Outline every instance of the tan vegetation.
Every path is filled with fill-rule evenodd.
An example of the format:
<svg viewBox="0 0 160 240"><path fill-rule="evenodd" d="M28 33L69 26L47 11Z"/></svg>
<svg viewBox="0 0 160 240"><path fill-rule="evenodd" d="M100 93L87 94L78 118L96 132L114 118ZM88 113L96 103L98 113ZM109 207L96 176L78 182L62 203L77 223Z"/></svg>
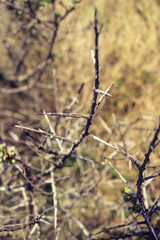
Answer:
<svg viewBox="0 0 160 240"><path fill-rule="evenodd" d="M159 43L160 35L160 2L156 0L132 0L128 1L112 0L83 1L76 5L76 9L69 10L72 1L57 1L44 5L37 13L37 19L20 10L17 18L6 6L12 7L13 1L4 1L0 0L0 50L1 54L0 67L0 107L1 111L0 132L0 140L7 145L1 145L3 154L9 162L0 165L0 201L1 207L0 214L1 218L0 235L1 239L53 239L59 240L74 239L118 239L115 234L121 234L122 228L104 232L110 227L125 224L124 233L129 235L132 230L139 231L138 226L126 226L131 221L144 221L142 215L138 216L138 212L129 211L132 202L124 203L124 194L121 189L126 187L123 177L135 191L138 177L138 171L131 160L131 156L141 165L158 124L159 107L160 69ZM98 11L98 27L102 27L99 39L100 84L99 89L105 92L109 88L108 93L114 97L105 97L98 107L93 117L89 132L75 150L68 156L71 147L80 139L90 113L95 77L95 69L91 53L95 46L95 34L93 26L94 18L94 4ZM148 210L154 204L160 193L159 184L159 177L144 182L142 189L145 206ZM144 177L159 173L159 145L151 154L149 162L144 173ZM68 10L68 15L60 23L53 47L50 41L56 28L56 16L64 16ZM151 222L159 235L159 212L155 210ZM23 6L24 1L15 0L17 9ZM48 113L62 113L63 117L44 115ZM7 146L13 146L11 158L8 154ZM132 239L147 239L145 235ZM16 159L16 163L11 162L12 157ZM103 96L98 93L98 100Z"/></svg>

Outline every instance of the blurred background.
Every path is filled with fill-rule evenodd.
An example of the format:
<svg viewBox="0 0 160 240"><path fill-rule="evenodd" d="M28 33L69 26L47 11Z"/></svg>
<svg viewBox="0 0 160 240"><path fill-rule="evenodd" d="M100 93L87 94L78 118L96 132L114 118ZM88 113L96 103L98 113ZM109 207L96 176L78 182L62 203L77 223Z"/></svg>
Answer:
<svg viewBox="0 0 160 240"><path fill-rule="evenodd" d="M160 69L160 43L160 0L92 0L82 1L26 0L0 0L0 137L1 143L15 147L18 160L20 164L29 166L31 181L39 174L43 173L51 168L49 161L45 163L44 158L55 162L55 157L47 152L35 150L36 146L42 146L46 140L46 150L60 150L55 144L38 135L26 136L26 132L18 128L14 128L13 124L21 124L29 128L40 129L50 132L50 126L44 117L36 113L49 112L77 113L88 114L91 106L94 78L94 66L90 50L94 48L94 6L98 11L98 23L102 28L99 39L100 85L100 90L105 91L113 82L114 84L110 91L113 97L102 102L94 117L90 132L115 146L119 144L127 149L138 161L142 162L156 125L158 121L159 109ZM55 171L55 178L58 203L58 229L56 234L52 224L54 220L53 213L48 213L40 230L34 230L30 236L31 228L23 229L23 235L20 231L11 233L0 233L1 239L39 239L61 239L93 239L89 236L104 228L126 222L135 215L129 212L128 206L125 205L121 188L125 185L108 162L108 158L132 186L136 189L137 172L125 156L92 139L87 138L76 150L76 154L103 164L98 165L85 161L68 159L66 165ZM16 224L27 222L30 215L34 218L52 205L52 196L43 194L38 189L48 192L52 192L50 178L42 177L40 181L35 183L37 188L30 190L25 189L26 199L22 190L15 191L17 185L25 188L26 180L17 166L1 164L1 182L0 204L5 207L0 211L1 217L1 225ZM85 124L84 120L62 119L53 117L49 120L57 135L74 139L78 139ZM146 206L150 206L154 201L159 191L158 181L154 180L144 187ZM158 149L147 169L147 175L158 171L159 154ZM32 210L27 203L28 195L32 191L32 202L36 211ZM66 144L64 148L64 153L71 147ZM109 236L102 232L100 236ZM21 215L26 212L26 219ZM159 216L154 219L155 225ZM100 235L95 235L96 240Z"/></svg>

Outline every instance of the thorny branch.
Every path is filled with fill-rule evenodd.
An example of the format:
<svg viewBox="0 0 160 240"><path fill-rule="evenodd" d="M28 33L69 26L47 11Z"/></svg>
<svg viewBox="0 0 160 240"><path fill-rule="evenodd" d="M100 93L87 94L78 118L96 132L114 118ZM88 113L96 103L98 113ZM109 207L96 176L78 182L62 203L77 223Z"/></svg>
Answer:
<svg viewBox="0 0 160 240"><path fill-rule="evenodd" d="M94 78L94 82L93 95L89 115L85 115L76 113L67 113L63 112L49 113L44 112L37 115L52 116L66 118L82 118L86 119L86 122L84 130L77 141L56 135L52 130L51 122L50 124L51 134L40 129L36 129L22 126L23 125L14 125L14 127L19 128L29 137L32 142L34 147L36 147L44 153L58 157L60 161L44 158L42 155L43 160L52 164L50 168L39 173L33 178L29 174L27 175L28 166L23 163L22 164L26 172L21 171L21 174L27 183L19 186L23 187L27 184L26 189L30 187L30 191L36 190L43 195L48 195L52 196L54 206L52 208L45 210L42 214L25 224L9 225L0 228L0 231L14 231L25 228L35 223L39 223L42 217L47 214L47 211L54 210L54 228L57 229L57 207L58 209L56 190L56 183L54 177L55 170L62 167L66 160L70 157L75 158L95 164L103 165L104 164L75 154L74 151L82 142L87 136L89 136L98 141L113 149L117 152L123 153L136 167L139 173L137 183L137 192L132 188L130 186L120 173L110 164L129 187L136 196L139 202L141 209L141 213L144 217L144 221L131 221L131 222L104 229L92 235L93 236L102 233L108 233L112 230L116 230L130 226L147 225L148 230L132 231L131 233L119 234L121 235L108 238L98 238L101 239L122 239L129 238L133 236L149 236L153 239L158 240L156 230L152 225L151 218L156 209L158 209L158 204L160 200L160 196L150 209L146 209L143 198L142 191L142 184L149 179L159 177L160 173L154 174L147 177L142 177L149 161L151 154L158 145L160 141L157 141L160 130L160 121L152 141L146 154L143 163L139 164L128 152L125 148L118 145L119 149L116 147L89 133L90 128L97 108L105 96L106 97L113 97L109 92L111 85L105 92L99 89L100 82L99 79L99 67L98 44L100 31L98 28L97 11L95 8L94 19L95 47L95 53L93 54L95 75ZM65 14L60 17L60 21L55 21L54 26L55 28L51 40L47 56L44 62L43 62L27 74L20 76L16 76L18 81L23 82L38 73L38 75L32 83L24 86L13 89L1 89L1 93L16 93L20 91L26 91L36 85L47 65L53 61L53 57L52 52L55 42L61 21L63 21L72 10L66 10ZM44 135L46 138L44 142L48 139L56 139L60 147L63 141L64 143L72 145L68 152L62 152L45 149L44 144L38 145L29 132ZM49 176L50 174L50 180L52 187L52 192L47 192L34 185L44 177ZM87 231L85 227L77 220L78 225L82 227L82 229ZM98 94L103 96L97 101ZM82 84L79 91L80 93L84 84ZM87 236L90 237L91 233L87 232ZM32 208L32 201L29 207ZM6 187L9 192L11 189ZM30 7L31 13L32 11L31 5ZM82 196L83 190L80 196ZM22 60L23 62L23 55Z"/></svg>
<svg viewBox="0 0 160 240"><path fill-rule="evenodd" d="M12 231L11 232L19 230L27 227L32 225L36 223L39 223L44 216L50 211L53 211L54 209L54 207L52 207L47 209L45 211L39 215L34 219L31 221L27 223L17 224L12 225L8 225L1 227L0 228L0 232L6 231L8 232Z"/></svg>
<svg viewBox="0 0 160 240"><path fill-rule="evenodd" d="M73 144L68 154L61 152L49 150L48 153L57 156L62 157L62 159L59 163L57 162L53 162L53 167L50 168L49 171L43 171L43 173L37 174L36 178L29 177L21 171L21 174L26 181L34 190L39 192L43 195L53 195L54 189L53 192L48 193L42 190L34 184L46 176L51 176L52 172L54 172L56 168L61 168L66 159L69 157L75 158L92 163L99 163L97 162L77 155L73 153L74 151L79 145L85 137L89 135L89 129L92 123L93 116L97 105L97 97L99 93L105 95L109 96L108 89L106 93L104 93L98 89L99 85L99 70L98 47L98 39L100 31L98 29L97 14L97 10L95 9L94 21L95 41L95 77L94 82L93 97L89 115L85 115L73 113L48 113L44 112L43 115L47 117L48 116L64 117L77 118L85 118L87 121L85 128L80 138L76 141L63 137L58 136L53 133L48 133L40 129L36 129L22 126L22 123L13 127L20 128L33 143L37 148L45 153L47 153L43 145L39 146L34 139L29 133L29 132L38 134L43 135L47 138L54 139L54 138L60 141ZM61 17L59 24L57 21L56 24L56 28L53 34L48 54L45 63L52 58L52 51L59 27L60 22L69 14L70 10ZM28 224L21 224L13 227L4 227L2 231L7 231L8 228L12 231L24 228L30 225L38 222L41 217L37 218L37 219L33 221L29 221ZM22 77L26 79L34 74L34 72L39 71L38 76L35 81L35 83L42 73L45 68L45 65L40 68L36 69L27 76ZM57 226L57 215L55 212L55 219L54 221L56 230ZM84 85L85 84L81 84L78 94L80 93ZM16 92L20 90L18 87L12 90ZM28 89L29 85L21 87L22 88ZM22 166L27 166L23 161ZM53 197L55 203L55 194ZM52 189L53 187L53 181L52 182ZM52 128L51 125L50 123L50 128ZM50 160L45 160L50 162ZM51 179L53 180L53 175ZM34 85L32 82L32 86ZM57 206L56 209L57 212Z"/></svg>
<svg viewBox="0 0 160 240"><path fill-rule="evenodd" d="M160 174L158 173L147 177L143 177L143 174L146 168L147 163L149 162L151 153L155 151L154 150L158 145L160 141L159 142L158 137L160 130L160 116L159 119L159 124L155 133L148 149L148 151L145 155L145 157L141 165L138 164L127 151L126 149L122 148L124 151L127 157L134 163L137 168L139 173L137 183L137 192L134 191L138 200L139 204L141 208L141 213L146 221L140 222L132 222L120 225L106 229L104 229L101 231L93 235L95 235L99 234L103 232L108 232L112 230L117 229L131 225L139 225L143 224L147 225L148 229L149 230L144 232L142 231L137 231L139 232L134 231L130 234L123 234L125 235L120 234L119 236L115 237L104 238L100 238L97 240L106 239L104 240L119 239L125 239L134 236L138 236L145 235L150 236L150 239L158 240L159 239L156 232L156 228L153 227L151 221L151 217L153 213L154 213L156 209L159 209L158 204L160 200L160 196L158 197L156 201L151 208L149 212L148 210L145 206L142 194L142 186L143 182L155 177L160 176ZM118 171L115 169L114 167L115 171Z"/></svg>
<svg viewBox="0 0 160 240"><path fill-rule="evenodd" d="M42 115L53 116L64 117L79 118L83 118L88 119L89 117L89 116L76 113L40 113L36 115Z"/></svg>
<svg viewBox="0 0 160 240"><path fill-rule="evenodd" d="M149 161L150 155L154 150L155 148L156 142L158 139L158 135L160 131L160 117L159 120L159 124L157 129L154 135L153 139L150 144L148 151L145 155L144 161L143 162L139 168L139 173L137 183L137 196L141 209L142 213L148 227L148 228L152 235L155 240L158 240L158 238L152 225L151 222L150 216L149 216L146 208L144 204L143 197L141 191L142 193L142 184L144 181L143 174L145 170L146 166Z"/></svg>
<svg viewBox="0 0 160 240"><path fill-rule="evenodd" d="M79 145L84 139L85 137L89 135L89 129L92 123L93 116L95 111L97 98L98 94L95 90L98 89L100 83L99 80L99 62L98 49L98 45L99 33L100 33L98 29L97 13L97 9L95 9L94 18L94 23L95 41L95 76L94 82L93 97L92 102L90 110L89 117L86 124L84 132L82 134L76 144L74 144L68 154L69 155L64 156L61 162L61 164L65 162L65 161L71 154Z"/></svg>

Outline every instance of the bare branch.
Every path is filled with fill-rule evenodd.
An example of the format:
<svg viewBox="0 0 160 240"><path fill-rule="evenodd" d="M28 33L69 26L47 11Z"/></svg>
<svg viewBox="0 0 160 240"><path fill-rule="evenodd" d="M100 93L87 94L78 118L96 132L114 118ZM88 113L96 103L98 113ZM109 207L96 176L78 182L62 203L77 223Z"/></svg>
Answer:
<svg viewBox="0 0 160 240"><path fill-rule="evenodd" d="M32 132L47 136L51 138L59 139L60 140L70 143L75 144L76 141L74 141L70 139L69 139L59 136L48 133L40 129L36 130L38 129L35 129L31 128L18 125L13 125L14 127L19 128L23 131L23 130Z"/></svg>
<svg viewBox="0 0 160 240"><path fill-rule="evenodd" d="M50 116L63 117L78 118L83 118L88 119L89 117L89 116L76 113L35 113L38 115L45 115Z"/></svg>

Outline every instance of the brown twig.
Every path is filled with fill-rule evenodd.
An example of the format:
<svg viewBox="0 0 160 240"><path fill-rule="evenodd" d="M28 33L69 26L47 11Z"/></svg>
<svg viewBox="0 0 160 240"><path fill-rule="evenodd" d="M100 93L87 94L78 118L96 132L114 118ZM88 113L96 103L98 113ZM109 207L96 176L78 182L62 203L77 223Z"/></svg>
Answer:
<svg viewBox="0 0 160 240"><path fill-rule="evenodd" d="M76 142L76 141L69 139L59 136L46 132L40 129L35 129L27 127L26 127L19 125L13 125L14 127L19 128L22 130L28 131L36 133L47 136L51 138L59 139L60 140L70 143L75 144Z"/></svg>
<svg viewBox="0 0 160 240"><path fill-rule="evenodd" d="M27 223L7 225L5 226L0 226L0 232L7 231L7 232L12 231L12 232L15 231L22 229L23 229L36 223L39 223L41 219L42 218L50 211L54 210L54 209L53 205L51 208L46 209L43 213L39 215L34 219L31 221Z"/></svg>
<svg viewBox="0 0 160 240"><path fill-rule="evenodd" d="M79 118L83 118L88 119L89 117L89 116L76 113L35 113L38 115L45 115L49 116L64 117Z"/></svg>

